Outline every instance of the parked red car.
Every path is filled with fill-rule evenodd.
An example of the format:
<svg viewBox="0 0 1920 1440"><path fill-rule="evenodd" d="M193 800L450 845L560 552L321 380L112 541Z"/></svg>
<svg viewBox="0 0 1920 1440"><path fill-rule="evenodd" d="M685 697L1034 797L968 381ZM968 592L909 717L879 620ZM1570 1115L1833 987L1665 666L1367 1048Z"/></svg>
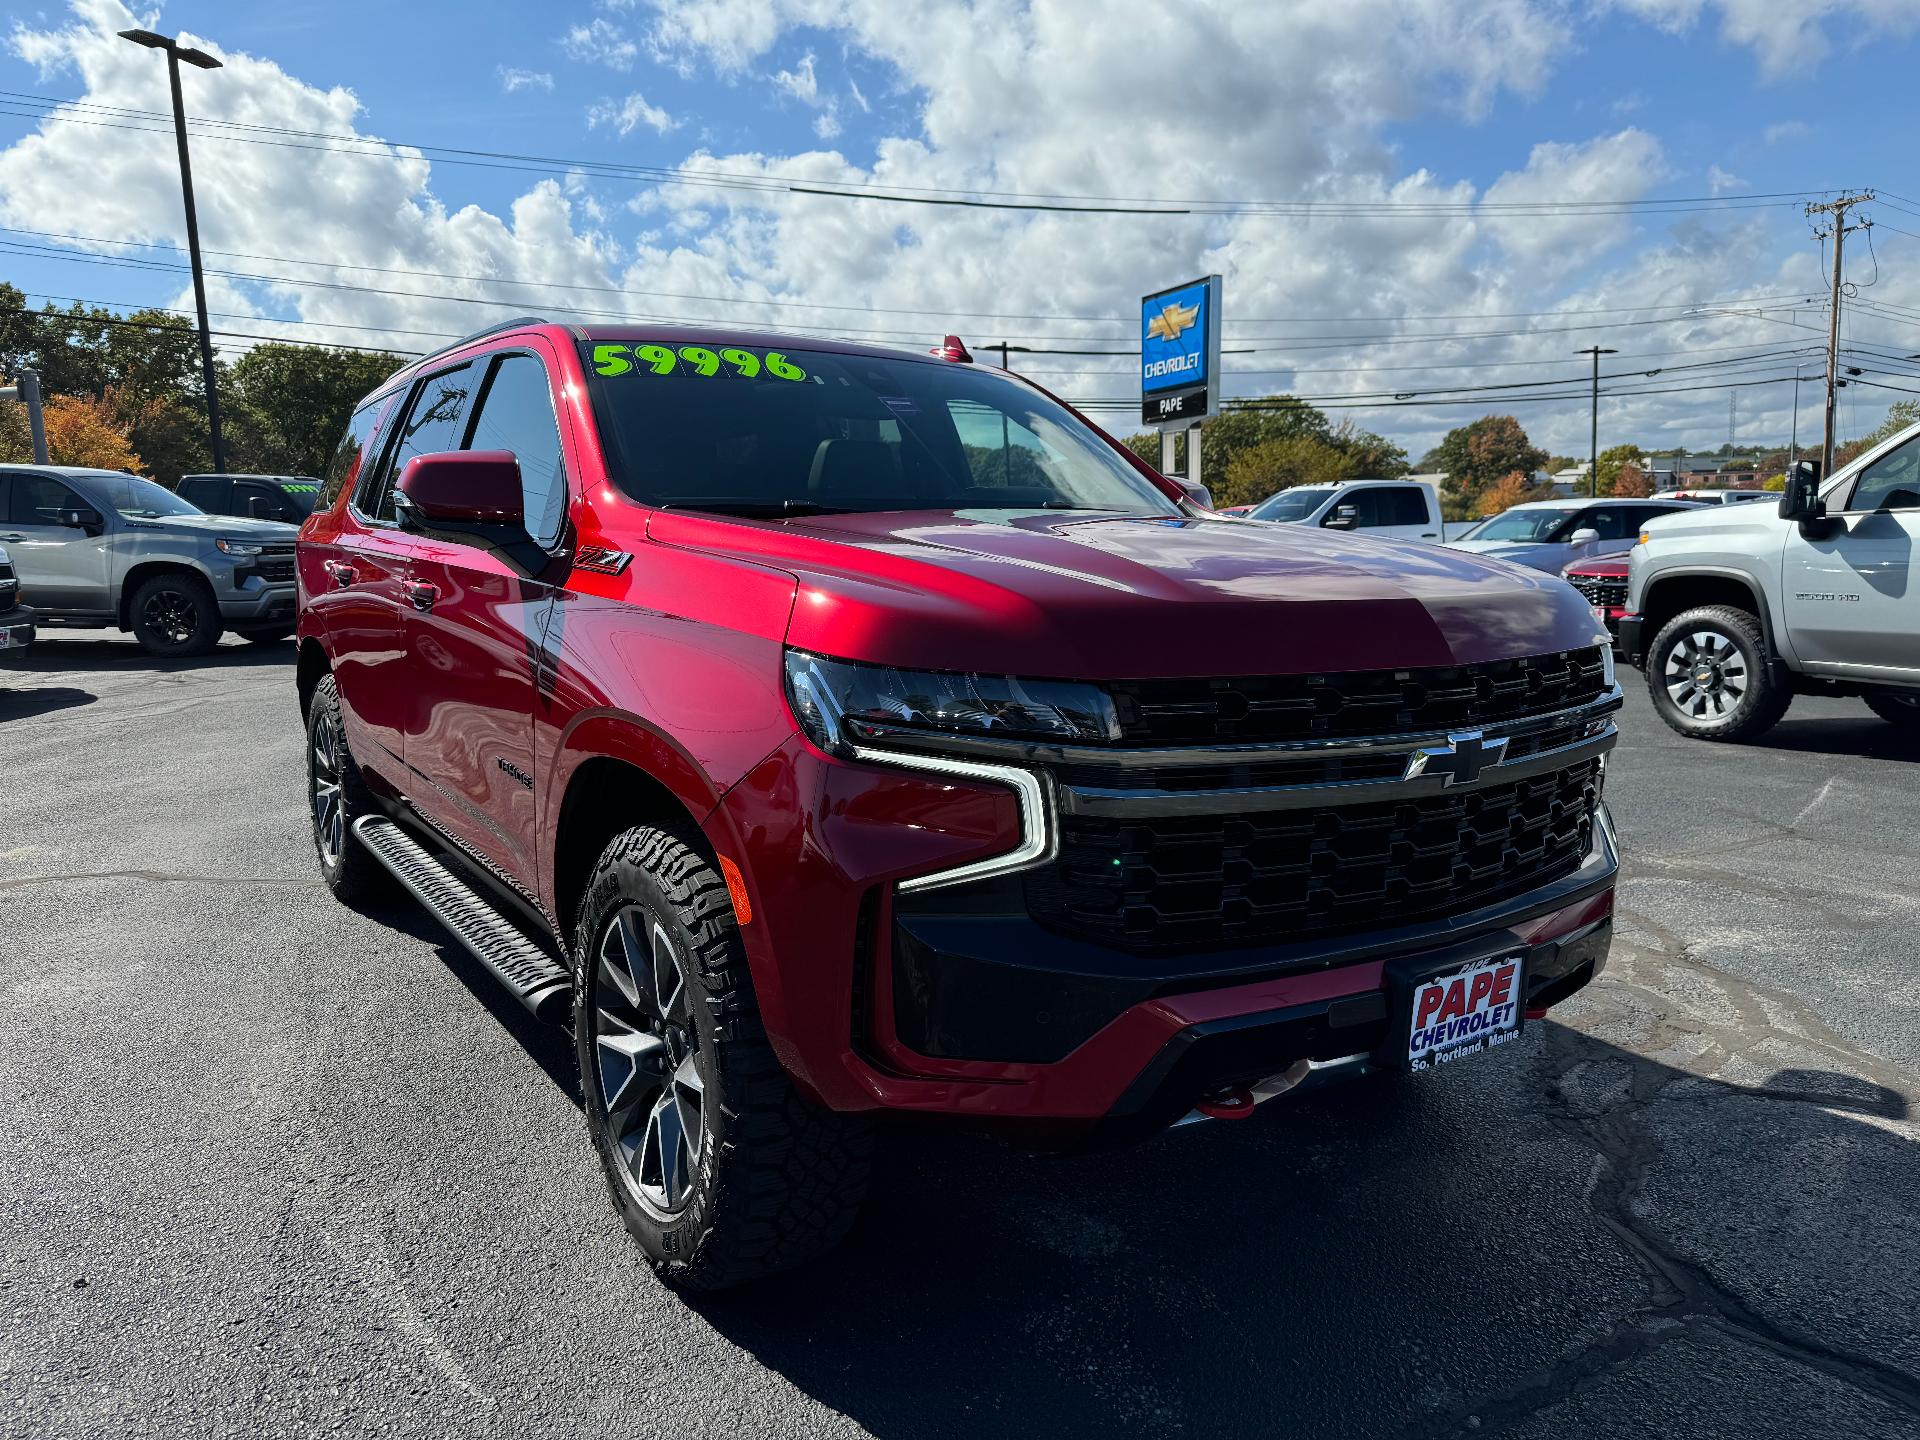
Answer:
<svg viewBox="0 0 1920 1440"><path fill-rule="evenodd" d="M1563 569L1564 576L1590 605L1596 618L1602 622L1614 640L1618 640L1620 619L1625 612L1628 587L1628 558L1625 554L1574 562Z"/></svg>
<svg viewBox="0 0 1920 1440"><path fill-rule="evenodd" d="M478 334L397 374L357 410L299 542L299 680L315 841L328 885L351 901L397 879L536 1013L573 1016L589 1128L624 1220L663 1274L692 1287L730 1284L815 1254L845 1232L863 1189L875 1116L936 1116L1059 1144L1151 1132L1186 1118L1228 1117L1320 1076L1437 1068L1501 1045L1605 964L1617 862L1600 790L1619 699L1603 634L1567 585L1467 555L1221 521L1034 384L967 360L957 341L932 357L759 333L525 322Z"/></svg>

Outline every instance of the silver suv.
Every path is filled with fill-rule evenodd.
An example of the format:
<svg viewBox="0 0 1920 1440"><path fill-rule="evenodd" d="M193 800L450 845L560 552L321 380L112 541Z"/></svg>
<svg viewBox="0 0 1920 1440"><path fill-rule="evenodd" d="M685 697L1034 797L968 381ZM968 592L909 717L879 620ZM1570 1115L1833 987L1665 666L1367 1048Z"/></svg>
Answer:
<svg viewBox="0 0 1920 1440"><path fill-rule="evenodd" d="M229 628L253 641L282 640L294 632L294 525L208 514L152 481L120 472L67 467L0 465L0 535L42 630L71 627L130 629L148 652L165 658L205 654Z"/></svg>

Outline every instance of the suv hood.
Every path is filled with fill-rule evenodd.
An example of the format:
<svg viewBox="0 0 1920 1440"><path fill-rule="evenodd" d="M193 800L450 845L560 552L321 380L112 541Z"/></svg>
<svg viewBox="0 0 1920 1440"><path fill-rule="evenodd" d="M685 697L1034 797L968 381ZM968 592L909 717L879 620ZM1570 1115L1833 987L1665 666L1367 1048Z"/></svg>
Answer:
<svg viewBox="0 0 1920 1440"><path fill-rule="evenodd" d="M129 518L124 522L131 530L173 532L198 536L222 536L266 543L291 543L297 536L299 527L283 522L233 516L203 514L199 515L177 515L154 518Z"/></svg>
<svg viewBox="0 0 1920 1440"><path fill-rule="evenodd" d="M1583 600L1561 580L1429 545L1405 544L1293 526L1070 513L929 511L837 515L783 522L735 521L681 512L656 512L648 525L651 539L749 558L792 574L799 584L788 643L845 658L906 666L1095 679L1297 673L1453 665L1573 649L1604 640Z"/></svg>

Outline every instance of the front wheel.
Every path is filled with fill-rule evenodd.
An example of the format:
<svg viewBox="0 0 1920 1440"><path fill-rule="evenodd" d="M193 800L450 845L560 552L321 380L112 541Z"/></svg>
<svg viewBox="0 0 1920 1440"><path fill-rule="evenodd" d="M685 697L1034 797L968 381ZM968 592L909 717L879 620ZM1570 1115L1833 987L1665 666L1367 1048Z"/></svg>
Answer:
<svg viewBox="0 0 1920 1440"><path fill-rule="evenodd" d="M394 886L388 871L351 833L353 821L376 812L377 806L348 748L336 682L330 673L319 681L309 702L307 722L307 790L312 834L324 879L334 896L347 904L358 904L390 894Z"/></svg>
<svg viewBox="0 0 1920 1440"><path fill-rule="evenodd" d="M129 604L131 627L136 638L148 653L161 658L187 658L207 654L217 646L223 623L211 589L198 576L183 572L167 572L144 581L135 592Z"/></svg>
<svg viewBox="0 0 1920 1440"><path fill-rule="evenodd" d="M1882 719L1908 732L1920 734L1920 691L1868 693L1864 698L1870 709Z"/></svg>
<svg viewBox="0 0 1920 1440"><path fill-rule="evenodd" d="M1682 613L1661 629L1649 651L1645 672L1654 708L1673 730L1690 738L1723 741L1751 739L1771 728L1787 710L1793 691L1774 676L1757 616L1728 606L1706 606Z"/></svg>
<svg viewBox="0 0 1920 1440"><path fill-rule="evenodd" d="M863 1119L825 1112L794 1090L762 1029L726 886L691 838L664 828L639 827L616 837L603 854L582 901L576 946L575 1033L589 1129L622 1219L664 1279L691 1289L713 1290L745 1282L808 1260L839 1243L854 1219L867 1179L872 1138Z"/></svg>

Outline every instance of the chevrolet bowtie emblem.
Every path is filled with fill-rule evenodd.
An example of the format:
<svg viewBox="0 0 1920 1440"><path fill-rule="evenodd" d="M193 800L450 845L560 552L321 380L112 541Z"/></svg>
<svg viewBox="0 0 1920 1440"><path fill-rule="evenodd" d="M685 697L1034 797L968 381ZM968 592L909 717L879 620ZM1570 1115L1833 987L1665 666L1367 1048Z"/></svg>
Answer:
<svg viewBox="0 0 1920 1440"><path fill-rule="evenodd" d="M1147 333L1150 338L1162 340L1170 343L1177 340L1182 333L1197 322L1199 306L1182 306L1176 302L1167 305L1148 322Z"/></svg>
<svg viewBox="0 0 1920 1440"><path fill-rule="evenodd" d="M1479 730L1450 733L1445 745L1419 748L1409 757L1402 782L1424 775L1443 776L1443 786L1469 783L1478 778L1483 768L1504 764L1509 737L1485 738Z"/></svg>

